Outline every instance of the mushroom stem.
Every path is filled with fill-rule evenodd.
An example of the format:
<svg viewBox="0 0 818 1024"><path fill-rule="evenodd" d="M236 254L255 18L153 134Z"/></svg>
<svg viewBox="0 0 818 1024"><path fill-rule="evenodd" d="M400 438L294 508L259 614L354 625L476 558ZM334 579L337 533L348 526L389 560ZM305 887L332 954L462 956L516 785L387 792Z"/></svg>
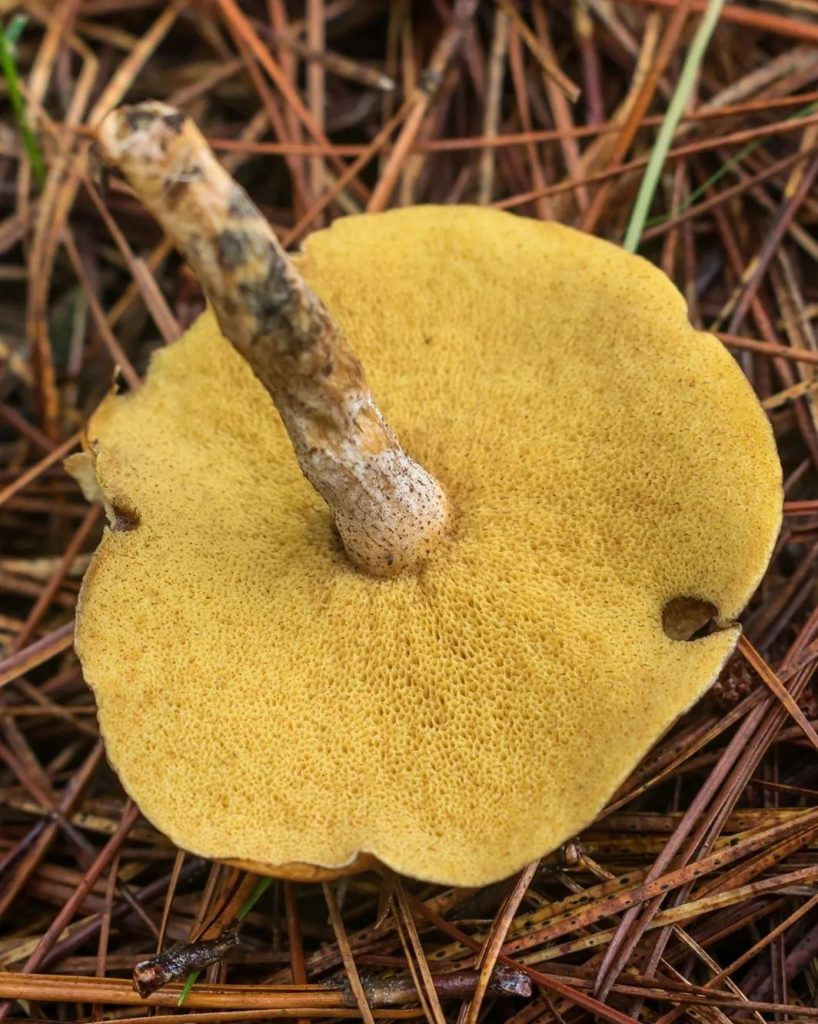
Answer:
<svg viewBox="0 0 818 1024"><path fill-rule="evenodd" d="M373 401L362 367L345 336L296 270L261 213L217 161L201 133L186 115L163 103L149 102L112 111L99 126L98 140L103 157L119 169L195 270L227 340L241 353L270 394L284 422L304 474L328 504L351 562L375 576L387 577L418 568L447 530L451 519L449 501L437 481L404 451Z"/></svg>

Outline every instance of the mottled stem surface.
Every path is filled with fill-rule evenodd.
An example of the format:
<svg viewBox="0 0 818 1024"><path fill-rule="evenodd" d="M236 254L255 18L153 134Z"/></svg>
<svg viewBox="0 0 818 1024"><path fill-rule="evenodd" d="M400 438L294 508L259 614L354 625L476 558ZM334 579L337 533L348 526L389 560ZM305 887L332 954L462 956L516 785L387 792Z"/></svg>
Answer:
<svg viewBox="0 0 818 1024"><path fill-rule="evenodd" d="M271 396L283 420L305 476L328 503L350 560L363 570L383 578L419 568L447 530L451 516L447 497L434 478L405 453L372 399L361 366L344 335L298 273L257 208L220 165L196 126L182 114L164 103L148 102L112 111L99 127L99 143L104 159L117 166L196 271L225 336L246 359Z"/></svg>

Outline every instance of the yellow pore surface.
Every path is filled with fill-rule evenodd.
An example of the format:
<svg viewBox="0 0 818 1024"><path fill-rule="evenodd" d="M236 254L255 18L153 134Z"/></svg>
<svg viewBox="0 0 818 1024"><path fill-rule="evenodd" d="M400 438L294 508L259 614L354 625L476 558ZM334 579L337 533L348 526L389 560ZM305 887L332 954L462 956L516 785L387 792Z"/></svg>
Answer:
<svg viewBox="0 0 818 1024"><path fill-rule="evenodd" d="M271 400L207 314L176 344L156 354L143 390L107 401L89 428L101 485L109 500L139 517L135 529L108 531L84 582L77 644L98 705L110 760L144 813L181 847L209 857L339 866L366 850L399 872L443 883L476 885L502 878L586 826L657 737L708 687L738 639L735 627L689 643L666 638L660 616L667 600L686 594L713 602L726 625L742 610L766 565L781 517L780 471L769 426L738 366L716 339L691 329L681 295L658 269L608 244L563 227L482 209L422 207L344 219L309 239L299 268L347 333L367 372L376 400L407 450L445 486L457 512L456 530L419 575L376 581L351 568L334 537L328 509L302 477Z"/></svg>

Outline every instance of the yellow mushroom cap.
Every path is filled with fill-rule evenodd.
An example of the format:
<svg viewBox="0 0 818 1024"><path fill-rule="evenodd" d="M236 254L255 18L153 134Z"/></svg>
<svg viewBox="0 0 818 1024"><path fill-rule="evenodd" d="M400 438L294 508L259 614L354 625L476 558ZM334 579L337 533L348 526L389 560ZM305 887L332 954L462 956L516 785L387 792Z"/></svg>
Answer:
<svg viewBox="0 0 818 1024"><path fill-rule="evenodd" d="M351 567L333 531L329 510L302 476L269 396L206 313L179 342L156 354L142 390L106 401L90 423L88 438L102 492L118 517L106 534L83 583L76 644L96 697L110 761L146 816L181 847L209 857L256 862L257 870L297 861L334 869L368 852L399 872L442 883L474 886L497 880L558 845L590 822L647 749L710 685L738 639L733 622L760 581L781 522L781 473L769 425L738 365L715 338L691 328L682 297L663 274L644 260L570 229L475 207L421 207L344 219L310 238L297 264L363 360L377 402L407 450L441 482L456 509L456 527L418 574L376 580ZM663 608L681 596L715 605L722 630L687 643L668 638L663 628Z"/></svg>

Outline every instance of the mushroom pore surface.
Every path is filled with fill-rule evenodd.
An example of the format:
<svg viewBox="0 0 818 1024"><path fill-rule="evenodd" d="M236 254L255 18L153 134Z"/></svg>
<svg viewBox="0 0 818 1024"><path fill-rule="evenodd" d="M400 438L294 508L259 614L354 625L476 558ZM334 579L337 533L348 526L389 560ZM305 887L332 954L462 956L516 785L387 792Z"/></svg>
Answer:
<svg viewBox="0 0 818 1024"><path fill-rule="evenodd" d="M349 338L366 368L375 398L407 450L441 481L455 508L455 527L419 572L381 581L356 570L344 555L325 505L303 477L269 397L207 312L178 343L156 353L141 391L105 401L87 430L98 479L119 527L107 531L82 587L77 646L96 699L110 760L144 813L183 849L275 867L293 861L337 868L366 851L399 872L447 884L478 885L501 879L586 826L656 738L710 685L738 638L730 623L746 603L766 566L781 520L781 474L768 422L734 360L716 339L691 328L680 293L648 262L570 229L484 209L423 207L343 219L308 239L298 267ZM703 639L680 643L662 631L663 607L679 596L713 604L725 628Z"/></svg>

